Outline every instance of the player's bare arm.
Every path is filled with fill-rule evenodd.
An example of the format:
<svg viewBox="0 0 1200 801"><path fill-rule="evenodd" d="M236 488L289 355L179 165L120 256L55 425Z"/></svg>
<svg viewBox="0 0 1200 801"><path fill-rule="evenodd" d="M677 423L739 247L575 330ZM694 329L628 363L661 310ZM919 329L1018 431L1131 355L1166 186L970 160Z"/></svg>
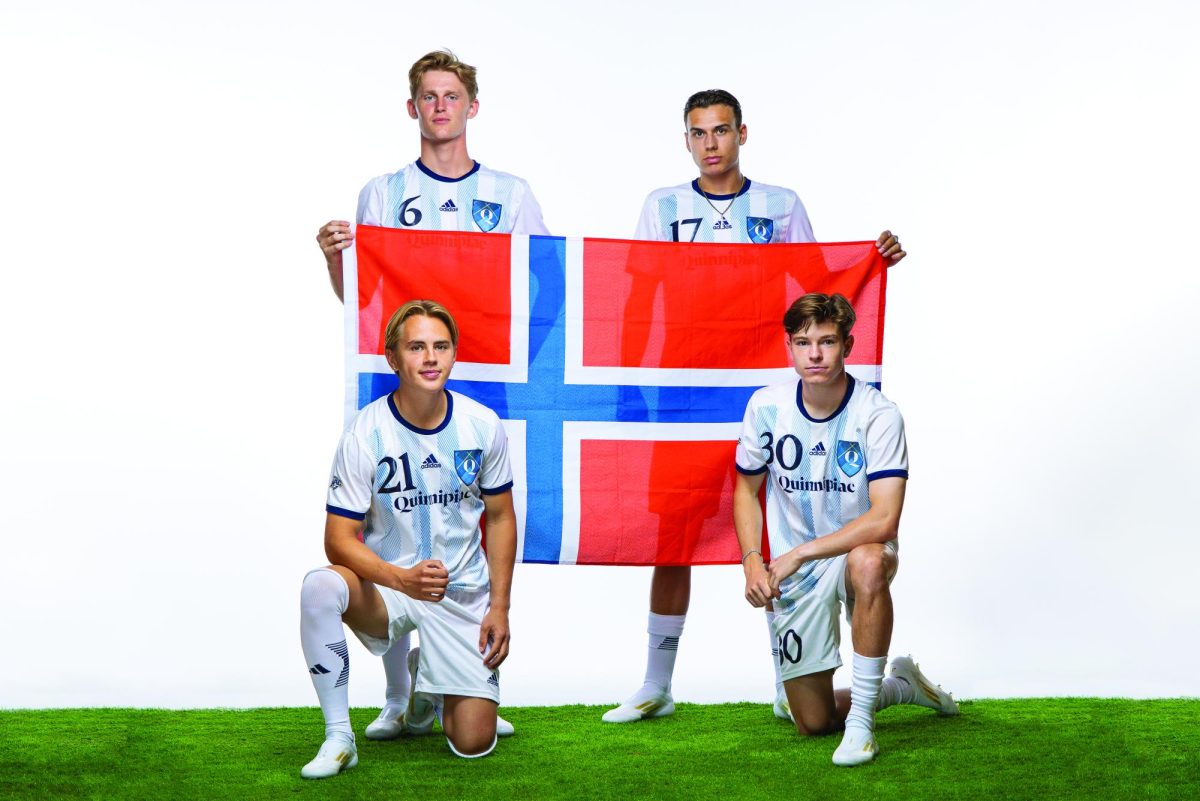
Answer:
<svg viewBox="0 0 1200 801"><path fill-rule="evenodd" d="M758 499L758 494L767 474L749 475L738 472L735 478L733 505L735 531L739 542L745 579L745 598L753 607L762 608L774 597L778 597L778 591L771 588L767 569L760 550L763 524L762 511Z"/></svg>
<svg viewBox="0 0 1200 801"><path fill-rule="evenodd" d="M898 262L906 256L906 252L902 248L899 238L893 234L888 230L884 230L877 239L876 246L880 253L885 259L889 259L893 264Z"/></svg>
<svg viewBox="0 0 1200 801"><path fill-rule="evenodd" d="M832 557L847 553L860 545L886 542L897 537L907 480L901 477L886 477L870 482L869 493L871 509L832 534L815 538L773 559L769 571L770 587L777 597L780 583L796 572L805 562Z"/></svg>
<svg viewBox="0 0 1200 801"><path fill-rule="evenodd" d="M485 656L484 663L490 669L497 669L508 655L510 638L509 619L508 615L511 601L511 586L516 550L516 519L511 490L493 495L484 495L487 535L487 554L490 588L490 606L481 624L479 650Z"/></svg>
<svg viewBox="0 0 1200 801"><path fill-rule="evenodd" d="M363 525L361 521L328 513L325 531L325 546L327 556L332 564L346 567L364 580L394 589L417 600L426 601L440 601L444 597L448 581L448 572L440 560L425 560L409 568L402 568L382 560L358 538Z"/></svg>
<svg viewBox="0 0 1200 801"><path fill-rule="evenodd" d="M351 245L354 238L350 222L342 220L331 220L319 228L316 239L325 257L332 287L339 299L343 300L343 262L342 251Z"/></svg>

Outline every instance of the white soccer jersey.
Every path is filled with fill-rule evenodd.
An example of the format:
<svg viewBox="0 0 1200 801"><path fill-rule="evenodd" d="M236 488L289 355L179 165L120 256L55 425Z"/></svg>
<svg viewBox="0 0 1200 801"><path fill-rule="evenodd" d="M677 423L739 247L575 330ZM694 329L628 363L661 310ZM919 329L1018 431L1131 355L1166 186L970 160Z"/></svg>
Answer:
<svg viewBox="0 0 1200 801"><path fill-rule="evenodd" d="M908 462L903 420L895 404L865 382L851 378L843 402L831 416L820 421L810 418L800 398L801 382L797 379L756 390L748 403L736 451L736 470L752 476L767 471L766 518L771 554L780 555L807 541L835 532L870 509L868 482L885 477L908 477ZM810 591L832 560L817 560L807 563L780 586L785 597Z"/></svg>
<svg viewBox="0 0 1200 801"><path fill-rule="evenodd" d="M447 230L548 235L540 208L527 183L514 175L489 169L476 162L474 168L461 178L451 179L435 174L419 160L396 172L373 178L360 192L356 220L358 224L422 230Z"/></svg>
<svg viewBox="0 0 1200 801"><path fill-rule="evenodd" d="M634 237L638 240L737 243L791 243L816 241L805 208L795 192L785 188L747 181L737 195L703 195L697 179L688 184L655 190L646 198Z"/></svg>
<svg viewBox="0 0 1200 801"><path fill-rule="evenodd" d="M513 486L505 432L495 412L467 397L447 390L448 402L446 419L435 430L418 429L402 418L390 393L361 409L344 434L332 466L326 510L334 514L365 521L364 542L383 560L407 568L427 559L440 559L449 571L450 590L477 591L489 588L487 565L482 549L479 523L485 509L482 496L503 493Z"/></svg>

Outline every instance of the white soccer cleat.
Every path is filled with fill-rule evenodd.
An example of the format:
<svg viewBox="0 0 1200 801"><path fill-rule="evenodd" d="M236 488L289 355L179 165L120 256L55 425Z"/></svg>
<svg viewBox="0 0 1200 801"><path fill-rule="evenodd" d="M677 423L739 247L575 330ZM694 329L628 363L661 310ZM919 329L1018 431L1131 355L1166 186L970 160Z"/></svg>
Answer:
<svg viewBox="0 0 1200 801"><path fill-rule="evenodd" d="M388 705L383 708L376 720L366 726L365 735L369 740L391 740L399 737L406 732L406 721L404 711L398 707Z"/></svg>
<svg viewBox="0 0 1200 801"><path fill-rule="evenodd" d="M856 726L846 728L843 737L832 758L833 764L840 766L855 766L872 761L878 755L878 748L873 731Z"/></svg>
<svg viewBox="0 0 1200 801"><path fill-rule="evenodd" d="M950 693L943 690L939 685L935 685L926 678L910 655L895 658L890 665L889 676L906 680L913 690L913 703L937 710L939 714L949 716L959 714L959 707Z"/></svg>
<svg viewBox="0 0 1200 801"><path fill-rule="evenodd" d="M358 762L355 743L336 735L325 740L314 759L305 765L301 770L301 777L308 779L318 779L331 777L337 775L341 770L355 767Z"/></svg>
<svg viewBox="0 0 1200 801"><path fill-rule="evenodd" d="M788 721L794 723L794 718L791 713L789 701L785 692L781 691L776 696L773 706L774 715L779 719Z"/></svg>
<svg viewBox="0 0 1200 801"><path fill-rule="evenodd" d="M427 693L415 691L419 664L419 646L414 648L408 653L407 662L410 679L410 694L407 709L405 715L405 727L408 732L414 735L426 735L431 733L436 715L434 697Z"/></svg>
<svg viewBox="0 0 1200 801"><path fill-rule="evenodd" d="M615 723L629 723L651 718L657 718L673 714L675 708L674 703L669 691L656 688L648 694L644 688L619 706L605 713L602 717L602 722Z"/></svg>
<svg viewBox="0 0 1200 801"><path fill-rule="evenodd" d="M499 737L505 737L512 736L515 732L513 725L505 719L497 715L496 724L496 735Z"/></svg>

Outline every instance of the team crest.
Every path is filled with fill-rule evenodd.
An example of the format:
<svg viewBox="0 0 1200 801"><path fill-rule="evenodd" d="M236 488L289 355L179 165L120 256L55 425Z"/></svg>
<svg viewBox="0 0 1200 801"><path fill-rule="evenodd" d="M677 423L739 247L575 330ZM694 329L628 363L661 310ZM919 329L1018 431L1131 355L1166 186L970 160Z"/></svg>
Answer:
<svg viewBox="0 0 1200 801"><path fill-rule="evenodd" d="M849 477L857 475L862 469L864 465L864 458L859 443L838 440L836 451L837 462L842 471Z"/></svg>
<svg viewBox="0 0 1200 801"><path fill-rule="evenodd" d="M471 450L456 450L454 454L455 472L464 484L470 486L475 480L481 468L482 449L477 449Z"/></svg>
<svg viewBox="0 0 1200 801"><path fill-rule="evenodd" d="M473 199L472 218L483 232L491 232L498 224L501 217L502 208L501 204Z"/></svg>
<svg viewBox="0 0 1200 801"><path fill-rule="evenodd" d="M750 217L746 217L746 224L747 235L752 243L759 244L769 243L773 236L773 220L768 218Z"/></svg>

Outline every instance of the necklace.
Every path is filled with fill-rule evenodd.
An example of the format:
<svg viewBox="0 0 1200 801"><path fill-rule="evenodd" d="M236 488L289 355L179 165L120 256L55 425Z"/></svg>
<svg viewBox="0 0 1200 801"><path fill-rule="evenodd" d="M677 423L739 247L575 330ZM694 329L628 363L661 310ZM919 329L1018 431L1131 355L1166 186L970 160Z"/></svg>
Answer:
<svg viewBox="0 0 1200 801"><path fill-rule="evenodd" d="M697 180L697 185L708 204L721 218L723 221L726 220L726 216L745 184L745 179L743 175L737 189L724 210L718 209L707 192L701 188Z"/></svg>

